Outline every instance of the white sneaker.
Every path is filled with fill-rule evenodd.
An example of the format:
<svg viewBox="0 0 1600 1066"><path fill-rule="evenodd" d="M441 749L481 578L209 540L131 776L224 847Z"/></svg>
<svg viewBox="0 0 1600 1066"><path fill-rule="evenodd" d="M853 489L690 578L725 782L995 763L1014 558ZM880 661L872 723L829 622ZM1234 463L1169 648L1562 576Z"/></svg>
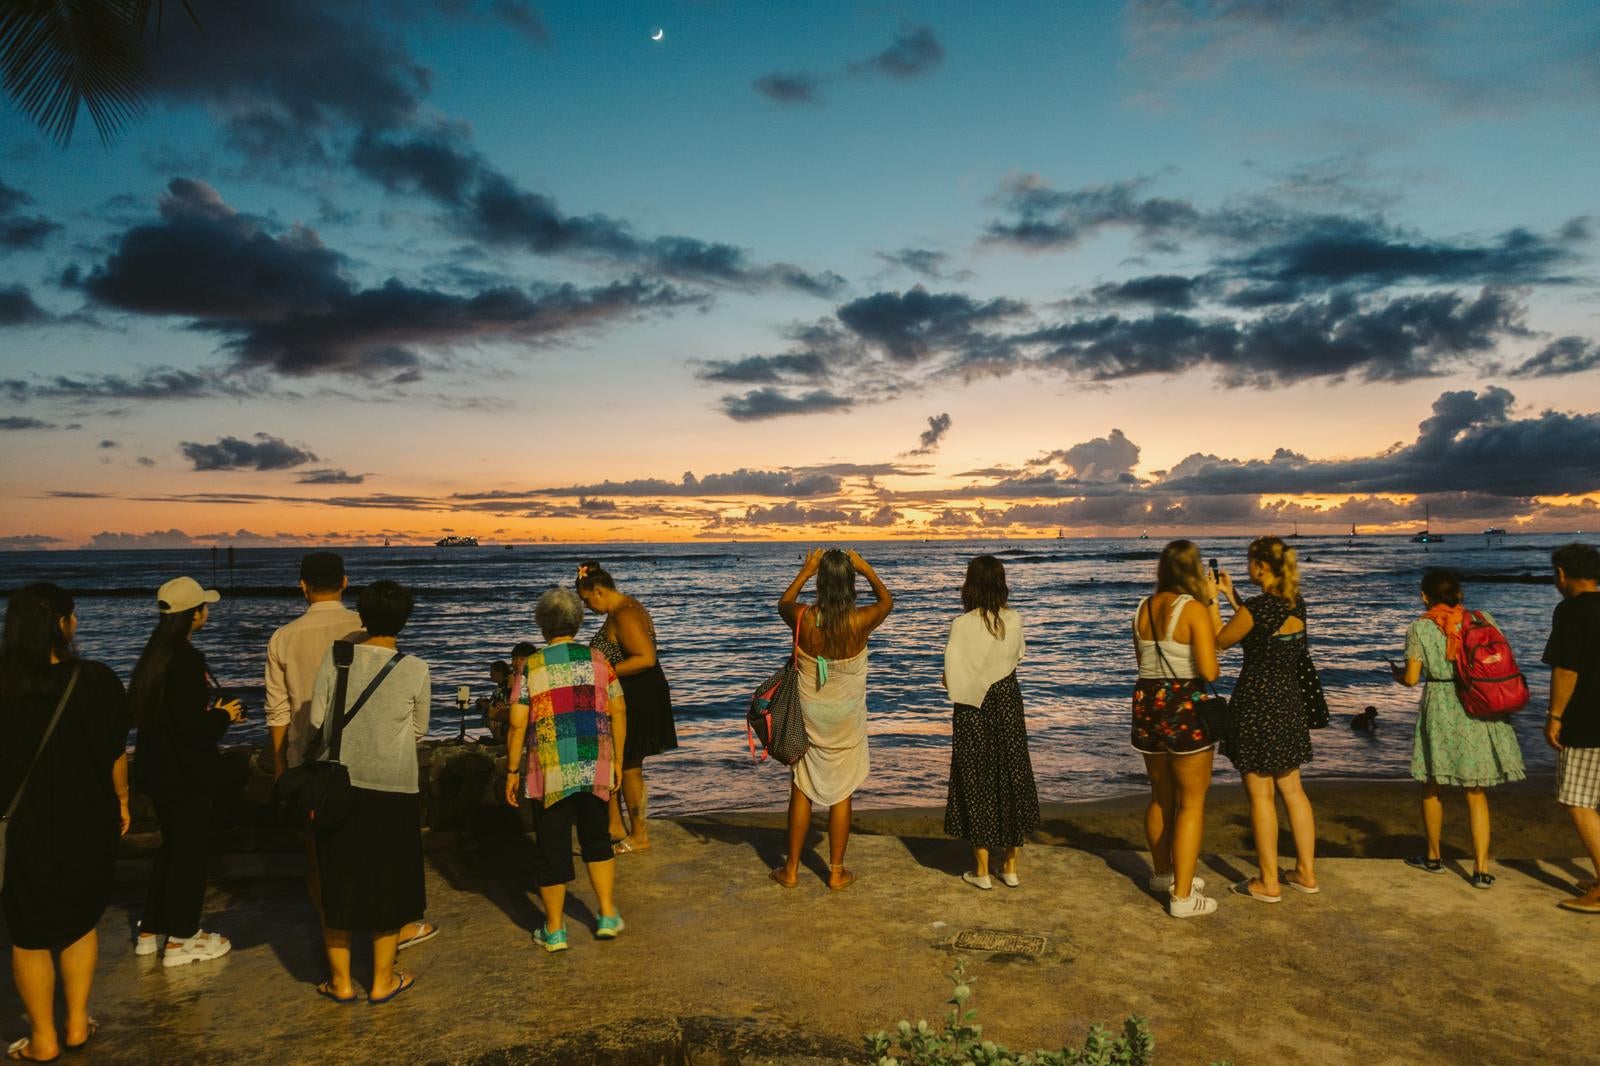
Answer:
<svg viewBox="0 0 1600 1066"><path fill-rule="evenodd" d="M162 958L162 966L167 967L183 966L193 962L207 961L221 957L231 951L231 942L217 934L198 931L190 938L182 941L169 937Z"/></svg>
<svg viewBox="0 0 1600 1066"><path fill-rule="evenodd" d="M975 871L966 871L961 876L962 880L971 885L981 890L988 891L992 890L993 886L991 878L988 875L978 876Z"/></svg>
<svg viewBox="0 0 1600 1066"><path fill-rule="evenodd" d="M156 954L160 949L163 937L157 934L146 934L142 932L136 935L134 954L138 956L148 956Z"/></svg>
<svg viewBox="0 0 1600 1066"><path fill-rule="evenodd" d="M1007 873L1002 871L999 875L1002 882L1009 888L1017 888L1020 884L1020 877L1015 873Z"/></svg>
<svg viewBox="0 0 1600 1066"><path fill-rule="evenodd" d="M1217 901L1204 895L1196 888L1189 897L1182 899L1169 895L1169 915L1175 918L1190 918L1210 914L1216 911L1218 906Z"/></svg>
<svg viewBox="0 0 1600 1066"><path fill-rule="evenodd" d="M1159 875L1152 874L1148 881L1149 891L1159 893L1170 893L1175 884L1175 874ZM1192 890L1199 891L1205 889L1206 883L1203 877L1196 875L1192 877Z"/></svg>

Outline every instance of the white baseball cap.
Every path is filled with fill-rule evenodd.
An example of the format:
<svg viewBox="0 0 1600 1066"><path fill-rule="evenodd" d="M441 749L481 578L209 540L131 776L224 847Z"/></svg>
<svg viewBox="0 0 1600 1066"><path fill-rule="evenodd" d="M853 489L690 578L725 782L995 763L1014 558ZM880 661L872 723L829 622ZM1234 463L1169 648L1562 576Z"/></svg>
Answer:
<svg viewBox="0 0 1600 1066"><path fill-rule="evenodd" d="M222 595L216 590L206 590L195 580L186 576L172 579L163 584L158 591L157 600L160 612L164 614L175 614L207 604L217 603Z"/></svg>

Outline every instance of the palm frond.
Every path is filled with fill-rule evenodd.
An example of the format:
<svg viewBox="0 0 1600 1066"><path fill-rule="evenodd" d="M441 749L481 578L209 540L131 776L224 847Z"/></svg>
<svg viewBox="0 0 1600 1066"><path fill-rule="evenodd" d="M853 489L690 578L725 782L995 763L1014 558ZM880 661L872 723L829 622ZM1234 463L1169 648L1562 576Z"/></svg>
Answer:
<svg viewBox="0 0 1600 1066"><path fill-rule="evenodd" d="M162 0L10 0L0 5L0 82L19 108L60 146L70 143L80 109L86 109L103 144L109 146L130 120L142 113L148 101L150 83L144 60L143 34L153 9L159 10ZM183 0L185 9L194 17L187 0Z"/></svg>

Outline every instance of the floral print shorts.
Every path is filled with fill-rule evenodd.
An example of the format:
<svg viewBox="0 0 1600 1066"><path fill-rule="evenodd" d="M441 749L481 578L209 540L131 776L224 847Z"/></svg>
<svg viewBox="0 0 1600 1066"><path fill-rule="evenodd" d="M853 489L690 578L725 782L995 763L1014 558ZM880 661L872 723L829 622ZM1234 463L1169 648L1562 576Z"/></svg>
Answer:
<svg viewBox="0 0 1600 1066"><path fill-rule="evenodd" d="M1132 697L1132 720L1131 743L1134 749L1145 754L1191 754L1213 747L1213 742L1207 738L1194 703L1194 696L1202 683L1194 679L1178 679L1146 678L1138 681Z"/></svg>

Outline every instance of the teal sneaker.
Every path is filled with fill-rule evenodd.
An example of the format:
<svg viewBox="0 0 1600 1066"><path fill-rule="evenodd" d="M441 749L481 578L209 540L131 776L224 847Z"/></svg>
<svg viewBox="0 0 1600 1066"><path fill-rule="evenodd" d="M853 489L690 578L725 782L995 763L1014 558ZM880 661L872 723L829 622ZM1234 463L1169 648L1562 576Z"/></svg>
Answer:
<svg viewBox="0 0 1600 1066"><path fill-rule="evenodd" d="M595 937L602 940L610 940L615 939L625 926L620 914L610 916L601 915L598 919Z"/></svg>
<svg viewBox="0 0 1600 1066"><path fill-rule="evenodd" d="M534 932L534 941L550 953L560 952L568 950L567 934L565 928L560 929L553 932L547 931L542 925Z"/></svg>

